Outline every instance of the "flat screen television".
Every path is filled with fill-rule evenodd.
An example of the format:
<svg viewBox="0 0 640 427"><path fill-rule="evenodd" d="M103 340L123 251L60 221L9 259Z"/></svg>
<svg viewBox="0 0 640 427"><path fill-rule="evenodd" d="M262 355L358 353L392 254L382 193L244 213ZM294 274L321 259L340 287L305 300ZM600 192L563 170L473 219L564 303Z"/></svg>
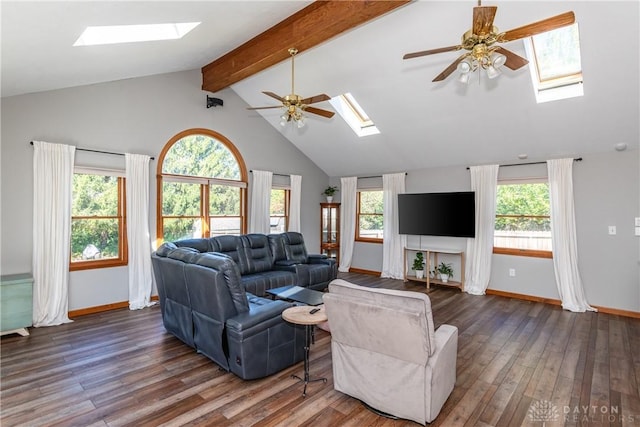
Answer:
<svg viewBox="0 0 640 427"><path fill-rule="evenodd" d="M453 237L475 237L475 192L470 191L466 192L448 192L434 193L398 194L399 234L414 235L448 236Z"/></svg>

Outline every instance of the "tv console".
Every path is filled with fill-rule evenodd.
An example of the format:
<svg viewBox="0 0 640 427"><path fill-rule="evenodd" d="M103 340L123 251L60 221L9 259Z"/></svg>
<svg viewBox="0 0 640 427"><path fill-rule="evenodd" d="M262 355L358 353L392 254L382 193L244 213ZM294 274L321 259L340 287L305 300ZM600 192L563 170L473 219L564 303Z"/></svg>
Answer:
<svg viewBox="0 0 640 427"><path fill-rule="evenodd" d="M464 291L465 276L465 255L464 251L448 249L418 248L414 248L404 247L404 282L410 281L416 281L426 283L426 288L429 289L431 284L435 284L459 288L462 291ZM459 268L454 264L454 276L460 279L453 281L451 277L446 283L435 277L430 277L429 272L433 270L439 264L438 257L439 254L445 254L459 257ZM423 278L417 278L415 274L409 274L412 270L411 268L416 252L421 252L424 254L425 266L425 273Z"/></svg>

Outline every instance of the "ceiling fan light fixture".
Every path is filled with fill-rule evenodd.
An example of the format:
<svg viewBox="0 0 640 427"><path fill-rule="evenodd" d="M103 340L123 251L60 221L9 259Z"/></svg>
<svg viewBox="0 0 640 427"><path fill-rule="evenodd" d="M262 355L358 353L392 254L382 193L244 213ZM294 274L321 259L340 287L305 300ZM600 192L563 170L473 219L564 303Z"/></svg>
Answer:
<svg viewBox="0 0 640 427"><path fill-rule="evenodd" d="M493 79L499 76L501 73L497 68L492 65L489 65L486 69L487 76L489 79Z"/></svg>
<svg viewBox="0 0 640 427"><path fill-rule="evenodd" d="M506 56L502 54L496 53L494 53L492 57L492 62L493 66L497 69L501 67L505 64L506 60Z"/></svg>

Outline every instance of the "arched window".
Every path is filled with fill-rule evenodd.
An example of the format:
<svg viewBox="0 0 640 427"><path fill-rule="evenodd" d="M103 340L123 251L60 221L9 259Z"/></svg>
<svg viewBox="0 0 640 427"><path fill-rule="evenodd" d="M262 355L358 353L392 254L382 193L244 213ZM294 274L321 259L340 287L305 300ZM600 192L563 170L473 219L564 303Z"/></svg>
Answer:
<svg viewBox="0 0 640 427"><path fill-rule="evenodd" d="M236 147L225 137L213 131L205 129L189 129L174 136L165 146L159 157L157 176L157 243L197 237L209 237L226 234L243 234L246 229L246 200L247 174L244 162Z"/></svg>

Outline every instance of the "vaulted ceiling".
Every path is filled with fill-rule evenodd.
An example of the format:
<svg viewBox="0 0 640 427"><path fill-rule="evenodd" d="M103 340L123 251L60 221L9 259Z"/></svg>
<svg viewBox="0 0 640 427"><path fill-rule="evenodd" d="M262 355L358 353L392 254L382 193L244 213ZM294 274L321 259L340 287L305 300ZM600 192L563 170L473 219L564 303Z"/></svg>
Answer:
<svg viewBox="0 0 640 427"><path fill-rule="evenodd" d="M443 166L518 162L517 155L528 154L528 161L609 151L620 141L637 151L639 138L639 3L634 1L515 1L487 2L482 4L499 6L494 24L504 31L573 9L579 25L585 96L537 105L527 67L516 71L505 70L496 80L481 79L463 87L453 76L441 83L430 82L460 54L452 52L402 61L404 53L458 44L462 34L470 28L474 1L414 1L321 43L300 51L296 59L296 92L305 97L326 92L330 97L351 91L382 133L359 139L337 114L332 119L310 116L304 129L279 125L279 109L246 111L247 117L262 117L331 176L374 174ZM203 67L309 5L309 1L109 2L14 2L2 0L2 96L6 96ZM178 43L162 44L145 43L102 47L98 54L70 46L86 25L97 25L176 21L202 21L201 25ZM260 92L269 91L284 95L290 90L290 62L274 64L230 86L250 107L278 104ZM520 55L525 56L522 40L504 46ZM319 108L332 109L326 101Z"/></svg>

